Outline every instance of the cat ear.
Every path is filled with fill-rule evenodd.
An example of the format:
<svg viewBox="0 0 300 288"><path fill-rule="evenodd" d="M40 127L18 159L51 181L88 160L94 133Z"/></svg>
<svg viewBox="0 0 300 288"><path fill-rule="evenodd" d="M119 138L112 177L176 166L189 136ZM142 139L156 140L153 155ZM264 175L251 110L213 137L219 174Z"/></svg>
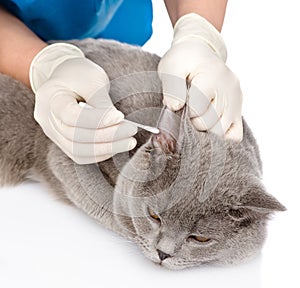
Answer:
<svg viewBox="0 0 300 288"><path fill-rule="evenodd" d="M286 209L275 197L267 193L263 185L259 184L248 188L246 193L241 197L239 201L239 205L232 207L229 211L230 216L236 219L240 219L266 216L274 212L281 211L285 211Z"/></svg>
<svg viewBox="0 0 300 288"><path fill-rule="evenodd" d="M184 127L183 123L185 120L185 107L175 113L166 107L165 106L162 110L157 126L161 133L152 136L152 143L155 148L159 148L166 154L171 154L180 153L182 141L184 136L184 130L183 132Z"/></svg>
<svg viewBox="0 0 300 288"><path fill-rule="evenodd" d="M178 144L176 138L175 138L169 133L160 129L160 133L152 137L152 142L154 147L157 148L157 147L161 149L165 154L175 154L179 149Z"/></svg>
<svg viewBox="0 0 300 288"><path fill-rule="evenodd" d="M278 211L285 211L286 209L275 197L269 194L263 190L255 188L253 189L252 187L251 191L247 194L241 199L244 208L250 209L261 213L270 213Z"/></svg>

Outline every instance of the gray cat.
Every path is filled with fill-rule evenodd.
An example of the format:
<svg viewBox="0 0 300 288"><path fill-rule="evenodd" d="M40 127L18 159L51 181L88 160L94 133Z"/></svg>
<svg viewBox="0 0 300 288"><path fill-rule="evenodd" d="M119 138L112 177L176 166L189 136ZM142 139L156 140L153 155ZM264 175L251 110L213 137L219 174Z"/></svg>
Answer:
<svg viewBox="0 0 300 288"><path fill-rule="evenodd" d="M235 263L256 254L261 248L266 236L266 225L271 214L276 211L284 211L285 207L266 191L261 181L262 167L256 141L244 120L244 137L241 143L226 141L215 135L196 131L189 120L187 106L176 114L162 108L161 85L156 72L159 57L143 51L139 48L111 41L89 40L71 42L80 47L90 59L102 66L112 80L110 94L115 104L129 119L149 125L156 125L157 119L161 134L151 135L145 131L140 131L136 136L139 145L130 153L123 153L101 163L88 165L77 165L46 137L33 118L34 96L30 90L20 83L4 75L0 75L0 185L15 185L31 178L43 182L62 199L77 206L104 226L137 243L145 255L154 262L171 269L179 269L209 263Z"/></svg>

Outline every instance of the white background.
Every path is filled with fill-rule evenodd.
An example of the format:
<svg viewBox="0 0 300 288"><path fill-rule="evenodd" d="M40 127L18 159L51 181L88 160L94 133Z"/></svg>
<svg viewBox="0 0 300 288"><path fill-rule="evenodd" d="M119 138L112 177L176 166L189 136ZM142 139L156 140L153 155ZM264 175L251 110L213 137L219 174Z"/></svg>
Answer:
<svg viewBox="0 0 300 288"><path fill-rule="evenodd" d="M169 271L151 263L140 252L134 245L102 228L76 208L67 206L54 199L40 183L26 183L14 188L1 188L0 193L0 287L7 288L16 287L71 288L115 287L119 286L132 287L232 287L253 287L257 288L300 287L298 271L300 254L299 241L299 193L299 168L300 162L299 143L299 89L300 45L298 39L300 26L298 1L250 0L252 1L229 1L224 27L222 33L228 48L228 65L240 78L244 96L243 114L252 128L259 143L264 165L264 182L270 192L274 195L288 208L287 212L277 214L269 224L269 236L261 255L257 258L244 264L233 267L215 267L197 268L181 271ZM154 35L151 39L144 48L162 55L169 46L172 38L172 29L161 0L154 0Z"/></svg>

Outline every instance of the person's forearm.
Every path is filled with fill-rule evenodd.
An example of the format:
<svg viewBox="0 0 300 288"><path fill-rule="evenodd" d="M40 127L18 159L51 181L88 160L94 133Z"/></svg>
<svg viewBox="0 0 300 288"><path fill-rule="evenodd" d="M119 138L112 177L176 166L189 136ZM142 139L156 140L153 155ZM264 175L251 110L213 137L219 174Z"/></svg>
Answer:
<svg viewBox="0 0 300 288"><path fill-rule="evenodd" d="M48 45L40 39L21 22L17 18L10 14L0 6L0 73L8 75L22 82L30 88L29 77L29 70L31 62L34 57L42 48Z"/></svg>
<svg viewBox="0 0 300 288"><path fill-rule="evenodd" d="M182 16L189 13L194 13L198 14L203 17L216 27L215 28L221 31L223 24L226 8L227 0L164 0L173 26L174 26L177 20Z"/></svg>

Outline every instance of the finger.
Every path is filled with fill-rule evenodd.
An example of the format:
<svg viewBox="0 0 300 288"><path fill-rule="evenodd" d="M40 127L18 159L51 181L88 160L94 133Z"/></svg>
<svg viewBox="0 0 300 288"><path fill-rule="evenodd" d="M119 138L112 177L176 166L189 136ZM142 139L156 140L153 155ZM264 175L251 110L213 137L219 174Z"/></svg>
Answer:
<svg viewBox="0 0 300 288"><path fill-rule="evenodd" d="M123 113L117 110L113 107L110 109L105 108L101 109L89 108L81 107L77 102L76 97L77 95L73 92L68 91L64 90L61 90L56 92L51 101L51 113L58 119L62 121L65 125L70 126L77 126L77 127L93 129L111 126L120 122L124 119Z"/></svg>
<svg viewBox="0 0 300 288"><path fill-rule="evenodd" d="M124 118L123 114L115 108L108 93L110 84L109 79L105 71L100 66L85 58L77 58L69 61L65 61L63 67L58 66L52 78L55 79L64 79L63 88L66 91L72 92L73 95L78 95L84 99L91 106L99 110L101 115L105 115L103 118L103 124L104 126L116 124L119 120ZM81 71L80 77L79 81L74 81L74 79L78 79L78 71ZM79 111L75 111L75 117L78 116ZM89 114L91 114L90 110Z"/></svg>
<svg viewBox="0 0 300 288"><path fill-rule="evenodd" d="M224 102L223 97L218 98L218 96L211 101L209 106L207 110L202 116L193 118L191 120L195 128L200 131L205 131L209 130L213 127L215 126L215 125L221 117L224 110L225 103Z"/></svg>
<svg viewBox="0 0 300 288"><path fill-rule="evenodd" d="M107 143L127 138L134 136L137 132L137 128L136 126L126 122L122 122L119 124L107 127L95 129L90 129L78 127L70 126L67 125L55 117L53 117L54 123L58 132L65 138L72 141L76 142L89 143L100 142Z"/></svg>
<svg viewBox="0 0 300 288"><path fill-rule="evenodd" d="M203 75L198 75L193 78L191 82L191 86L188 91L188 101L190 117L192 118L196 117L201 116L206 112L208 108L211 103L211 101L215 96L215 94L211 87L207 84L207 80L205 76Z"/></svg>
<svg viewBox="0 0 300 288"><path fill-rule="evenodd" d="M236 121L232 121L230 115L231 117L230 113L229 116L227 111L227 115L222 115L222 116L216 124L209 130L212 132L220 136L225 136L226 139L229 139L240 142L242 140L243 134L243 127L241 117L237 118L237 120Z"/></svg>
<svg viewBox="0 0 300 288"><path fill-rule="evenodd" d="M72 160L78 164L83 165L87 164L91 164L101 162L106 160L114 156L115 155L109 154L108 155L104 155L95 157L83 157L71 155L70 156L68 155Z"/></svg>
<svg viewBox="0 0 300 288"><path fill-rule="evenodd" d="M162 82L163 94L163 104L173 111L177 111L183 107L186 101L187 88L186 85L186 79L178 76L165 73L161 73L160 78Z"/></svg>
<svg viewBox="0 0 300 288"><path fill-rule="evenodd" d="M128 138L119 140L109 143L85 143L71 142L73 143L72 147L72 151L71 151L73 155L77 155L83 157L94 157L94 156L98 157L107 154L116 154L131 150L136 146L137 142L135 138L131 137L132 138Z"/></svg>
<svg viewBox="0 0 300 288"><path fill-rule="evenodd" d="M225 137L226 139L230 139L235 141L238 142L242 141L243 137L243 125L241 117L240 117L234 121L230 126L226 133L225 132Z"/></svg>
<svg viewBox="0 0 300 288"><path fill-rule="evenodd" d="M78 164L88 164L95 163L107 160L113 156L113 154L94 155L88 156L74 155L71 148L73 142L68 140L69 139L64 140L63 136L58 133L55 129L55 127L51 121L49 122L52 127L52 130L53 134L57 137L52 137L51 139L68 157ZM65 142L65 145L62 145L62 142Z"/></svg>
<svg viewBox="0 0 300 288"><path fill-rule="evenodd" d="M220 136L224 136L232 124L233 123L231 111L230 112L227 108L226 110L224 110L221 116L215 124L210 130L209 128L210 132L211 132Z"/></svg>
<svg viewBox="0 0 300 288"><path fill-rule="evenodd" d="M65 138L55 130L55 126L54 128L56 136L56 141L59 145L63 151L69 155L84 157L99 157L103 155L111 154L115 154L131 150L135 147L137 143L135 138L132 137L115 141L114 142L104 143L100 142L94 143L87 143L75 142Z"/></svg>
<svg viewBox="0 0 300 288"><path fill-rule="evenodd" d="M231 122L222 122L221 118L220 117L219 121L217 121L213 127L209 129L208 130L213 133L219 136L224 136L226 132L229 128L231 124Z"/></svg>
<svg viewBox="0 0 300 288"><path fill-rule="evenodd" d="M87 103L91 106L95 108L102 109L106 109L104 110L110 109L113 107L116 109L114 106L112 101L108 93L108 91L106 87L100 87L92 93L84 98L86 102Z"/></svg>
<svg viewBox="0 0 300 288"><path fill-rule="evenodd" d="M101 102L102 98L98 104L98 95L108 95L109 87L109 79L105 71L98 65L92 61L86 58L74 58L70 60L66 60L63 65L58 66L55 70L51 78L60 81L64 79L63 85L69 90L74 92L84 98L92 106L96 108L102 107ZM78 75L78 71L80 71L80 76Z"/></svg>
<svg viewBox="0 0 300 288"><path fill-rule="evenodd" d="M220 135L224 135L226 139L231 139L237 141L241 141L243 136L243 127L241 115L242 98L242 94L239 85L234 86L236 87L228 87L228 91L224 91L222 92L227 93L232 96L230 102L226 103L223 113L218 122L210 131L214 133ZM233 98L234 94L236 96Z"/></svg>

